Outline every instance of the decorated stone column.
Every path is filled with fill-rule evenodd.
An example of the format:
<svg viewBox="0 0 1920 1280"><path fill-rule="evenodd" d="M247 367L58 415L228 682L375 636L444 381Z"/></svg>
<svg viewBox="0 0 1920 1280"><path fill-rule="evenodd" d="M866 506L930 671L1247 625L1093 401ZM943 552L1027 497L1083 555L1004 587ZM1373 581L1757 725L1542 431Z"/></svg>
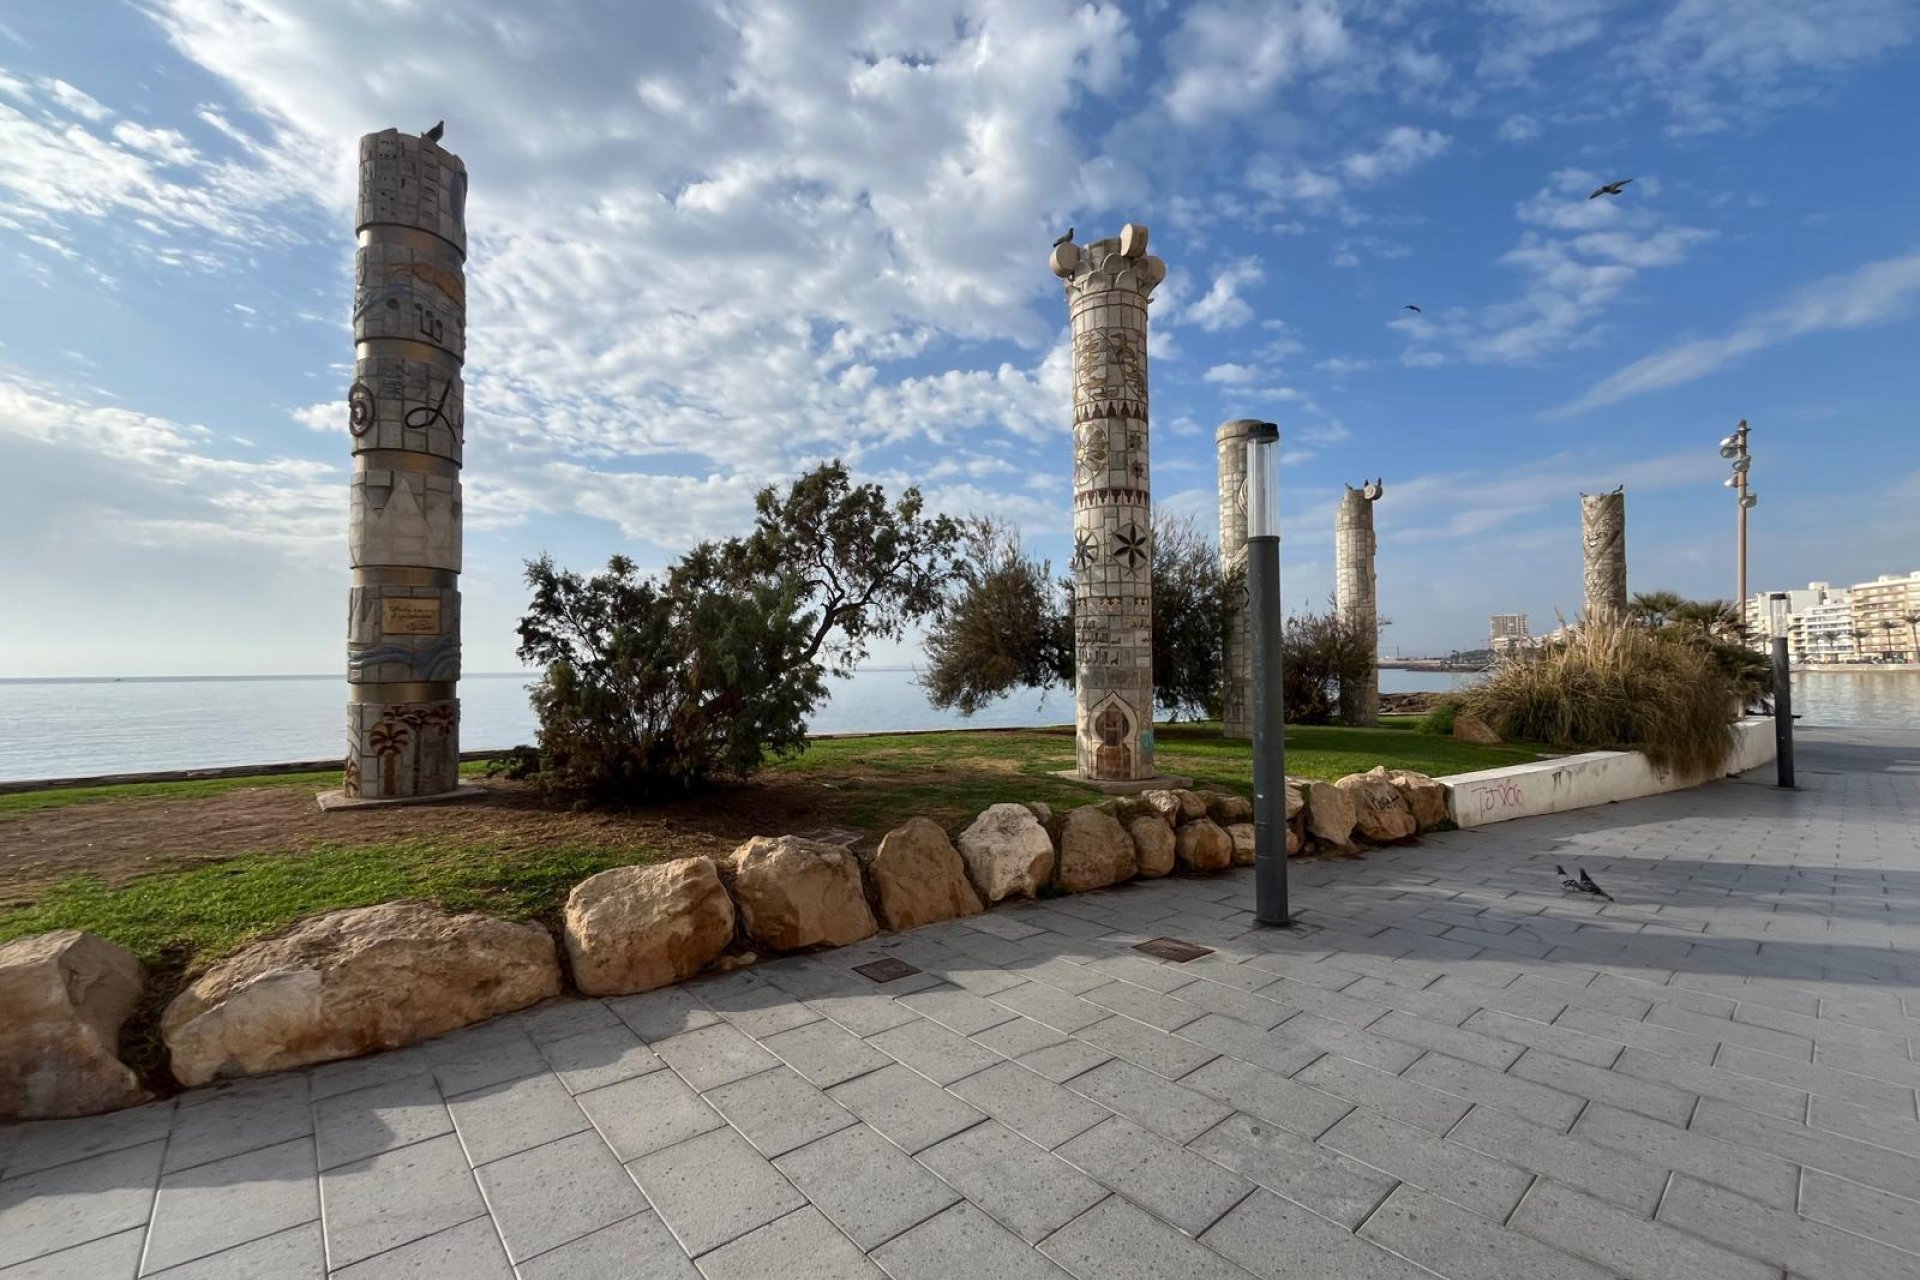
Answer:
<svg viewBox="0 0 1920 1280"><path fill-rule="evenodd" d="M1222 571L1231 579L1238 577L1242 585L1231 591L1224 625L1223 674L1223 733L1227 738L1246 739L1252 737L1252 660L1244 584L1247 532L1247 440L1253 429L1261 425L1257 420L1243 419L1222 424L1216 431L1220 512L1219 554Z"/></svg>
<svg viewBox="0 0 1920 1280"><path fill-rule="evenodd" d="M1166 273L1165 262L1146 253L1148 229L1128 223L1118 236L1082 246L1066 239L1054 247L1050 267L1064 281L1073 342L1074 520L1074 589L1076 668L1077 776L1091 782L1128 782L1154 778L1151 578L1152 568L1147 351L1149 298Z"/></svg>
<svg viewBox="0 0 1920 1280"><path fill-rule="evenodd" d="M349 800L403 799L447 794L458 788L460 635L463 410L465 203L468 176L460 159L438 145L439 126L419 138L390 129L361 138L354 311L355 379L348 396L354 468L350 492L349 543L352 574L348 615L348 741L344 795Z"/></svg>
<svg viewBox="0 0 1920 1280"><path fill-rule="evenodd" d="M1347 486L1336 516L1336 608L1341 619L1354 625L1365 638L1370 668L1365 682L1351 688L1343 681L1340 693L1341 722L1348 725L1376 725L1379 719L1378 628L1376 557L1377 545L1372 505L1383 496L1384 486L1378 479L1357 489Z"/></svg>
<svg viewBox="0 0 1920 1280"><path fill-rule="evenodd" d="M1625 501L1623 488L1610 493L1595 495L1581 494L1585 612L1588 619L1625 618L1628 608L1625 539Z"/></svg>

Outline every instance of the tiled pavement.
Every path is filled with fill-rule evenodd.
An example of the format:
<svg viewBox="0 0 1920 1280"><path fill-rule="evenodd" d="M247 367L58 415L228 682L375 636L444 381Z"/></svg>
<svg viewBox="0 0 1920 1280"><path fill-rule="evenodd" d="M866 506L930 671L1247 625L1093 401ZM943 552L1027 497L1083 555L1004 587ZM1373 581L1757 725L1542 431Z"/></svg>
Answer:
<svg viewBox="0 0 1920 1280"><path fill-rule="evenodd" d="M642 997L556 1003L401 1052L213 1089L128 1113L0 1131L1 1278L634 1277L1368 1277L1887 1280L1920 1276L1920 989L1920 748L1880 734L1803 733L1800 793L1778 793L1759 776L1630 804L1428 838L1419 846L1292 868L1299 930L1253 929L1250 874L1170 880L1008 909ZM1155 934L1200 942L1215 954L1177 966L1128 949ZM1553 863L1586 867L1618 904L1561 893ZM851 969L877 956L901 956L925 973L880 987Z"/></svg>

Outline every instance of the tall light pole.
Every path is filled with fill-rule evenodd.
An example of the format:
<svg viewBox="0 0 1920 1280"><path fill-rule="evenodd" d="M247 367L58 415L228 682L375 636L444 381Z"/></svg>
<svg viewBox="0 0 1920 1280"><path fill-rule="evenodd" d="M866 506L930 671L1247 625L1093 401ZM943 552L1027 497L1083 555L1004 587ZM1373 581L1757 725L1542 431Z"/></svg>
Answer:
<svg viewBox="0 0 1920 1280"><path fill-rule="evenodd" d="M1740 618L1744 624L1748 607L1747 578L1748 513L1758 502L1757 496L1749 488L1751 457L1748 445L1749 426L1743 418L1734 431L1720 442L1720 455L1731 462L1732 474L1722 483L1735 491L1737 500L1737 525L1736 546L1737 568L1737 606Z"/></svg>
<svg viewBox="0 0 1920 1280"><path fill-rule="evenodd" d="M1255 826L1256 922L1281 927L1292 923L1288 904L1285 758L1282 678L1278 484L1277 474L1279 430L1276 423L1255 423L1247 432L1247 525L1246 560L1249 636L1252 661L1252 749Z"/></svg>

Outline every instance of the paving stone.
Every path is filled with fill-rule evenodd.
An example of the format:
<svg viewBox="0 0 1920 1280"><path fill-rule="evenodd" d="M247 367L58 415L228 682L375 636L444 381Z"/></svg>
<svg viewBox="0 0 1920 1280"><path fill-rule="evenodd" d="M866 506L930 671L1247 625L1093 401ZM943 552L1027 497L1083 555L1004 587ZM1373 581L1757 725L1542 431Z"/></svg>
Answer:
<svg viewBox="0 0 1920 1280"><path fill-rule="evenodd" d="M1473 1148L1541 1176L1548 1176L1644 1216L1651 1216L1667 1180L1666 1170L1617 1150L1535 1124L1498 1109L1477 1108L1448 1134L1449 1142Z"/></svg>
<svg viewBox="0 0 1920 1280"><path fill-rule="evenodd" d="M1375 1034L1472 1062L1496 1071L1503 1071L1525 1051L1521 1046L1489 1036L1481 1035L1399 1011L1391 1011L1368 1029Z"/></svg>
<svg viewBox="0 0 1920 1280"><path fill-rule="evenodd" d="M1703 1099L1689 1129L1743 1147L1769 1153L1809 1169L1819 1170L1901 1195L1920 1188L1920 1158L1751 1112L1711 1099Z"/></svg>
<svg viewBox="0 0 1920 1280"><path fill-rule="evenodd" d="M1016 1012L955 986L941 986L902 996L898 1002L961 1035L971 1035L1009 1020Z"/></svg>
<svg viewBox="0 0 1920 1280"><path fill-rule="evenodd" d="M1254 1116L1236 1114L1188 1144L1191 1150L1237 1172L1252 1181L1351 1230L1359 1226L1397 1184L1396 1177L1314 1144L1307 1139Z"/></svg>
<svg viewBox="0 0 1920 1280"><path fill-rule="evenodd" d="M0 1126L0 1177L13 1178L109 1152L138 1146L167 1137L174 1119L173 1099L103 1115Z"/></svg>
<svg viewBox="0 0 1920 1280"><path fill-rule="evenodd" d="M1076 1276L1120 1280L1165 1280L1168 1276L1187 1280L1245 1280L1246 1273L1172 1227L1117 1196L1106 1199L1039 1244L1044 1253Z"/></svg>
<svg viewBox="0 0 1920 1280"><path fill-rule="evenodd" d="M1545 1179L1531 1191L1511 1220L1514 1229L1596 1262L1628 1280L1670 1280L1677 1275L1700 1280L1777 1280L1780 1268L1718 1248L1691 1235L1645 1219L1644 1215L1628 1212Z"/></svg>
<svg viewBox="0 0 1920 1280"><path fill-rule="evenodd" d="M449 1097L508 1081L547 1072L549 1068L539 1049L515 1022L502 1020L454 1032L426 1044L429 1059L443 1094Z"/></svg>
<svg viewBox="0 0 1920 1280"><path fill-rule="evenodd" d="M477 1166L591 1128L590 1121L556 1075L546 1073L487 1087L450 1099L447 1105L471 1164Z"/></svg>
<svg viewBox="0 0 1920 1280"><path fill-rule="evenodd" d="M1905 1196L1893 1195L1809 1169L1800 1190L1799 1211L1807 1217L1878 1241L1920 1256L1920 1203Z"/></svg>
<svg viewBox="0 0 1920 1280"><path fill-rule="evenodd" d="M1570 1028L1542 1023L1494 1009L1484 1009L1472 1016L1462 1025L1466 1029L1509 1041L1530 1048L1536 1048L1597 1067L1611 1068L1623 1048L1621 1044Z"/></svg>
<svg viewBox="0 0 1920 1280"><path fill-rule="evenodd" d="M319 1168L326 1169L453 1131L453 1121L431 1075L414 1075L388 1083L333 1096L315 1103L313 1109Z"/></svg>
<svg viewBox="0 0 1920 1280"><path fill-rule="evenodd" d="M148 1270L159 1270L203 1257L317 1218L320 1212L312 1138L300 1138L161 1176L143 1267Z"/></svg>
<svg viewBox="0 0 1920 1280"><path fill-rule="evenodd" d="M726 1023L720 1023L652 1042L650 1047L696 1091L703 1092L773 1066L779 1061L743 1032Z"/></svg>
<svg viewBox="0 0 1920 1280"><path fill-rule="evenodd" d="M324 1238L318 1221L311 1221L163 1271L143 1273L152 1280L327 1280ZM98 1280L101 1276L132 1275L132 1264L122 1268L104 1266L86 1275L85 1280ZM362 1273L351 1268L334 1273L346 1277L360 1277ZM13 1280L11 1273L0 1272L0 1276ZM492 1234L490 1223L485 1229Z"/></svg>
<svg viewBox="0 0 1920 1280"><path fill-rule="evenodd" d="M976 1034L969 1038L992 1051L1010 1059L1015 1059L1037 1050L1068 1043L1066 1035L1040 1022L1022 1015L1017 1015L1007 1021Z"/></svg>
<svg viewBox="0 0 1920 1280"><path fill-rule="evenodd" d="M1480 1105L1497 1108L1560 1131L1568 1129L1584 1107L1587 1100L1529 1080L1431 1051L1402 1073L1402 1077Z"/></svg>
<svg viewBox="0 0 1920 1280"><path fill-rule="evenodd" d="M1797 1280L1910 1280L1915 1273L1915 1255L1895 1250L1872 1240L1760 1204L1686 1175L1676 1175L1659 1211L1660 1221L1765 1263L1784 1265Z"/></svg>
<svg viewBox="0 0 1920 1280"><path fill-rule="evenodd" d="M1266 1190L1259 1190L1228 1212L1222 1220L1202 1236L1199 1241L1263 1280L1293 1280L1311 1276L1318 1280L1431 1280L1431 1273L1394 1256L1332 1222Z"/></svg>
<svg viewBox="0 0 1920 1280"><path fill-rule="evenodd" d="M1174 1031L1206 1015L1206 1010L1155 990L1129 982L1117 980L1081 993L1077 998L1113 1013L1122 1014L1165 1031Z"/></svg>
<svg viewBox="0 0 1920 1280"><path fill-rule="evenodd" d="M1003 1062L948 1086L952 1093L1044 1148L1052 1149L1108 1118L1113 1112L1078 1093L1069 1090L1014 1062Z"/></svg>
<svg viewBox="0 0 1920 1280"><path fill-rule="evenodd" d="M628 1161L723 1126L726 1122L715 1110L672 1072L657 1072L578 1095L577 1102L619 1160Z"/></svg>
<svg viewBox="0 0 1920 1280"><path fill-rule="evenodd" d="M1433 1023L1455 1027L1484 1005L1479 1003L1368 974L1344 989L1356 998L1416 1016Z"/></svg>
<svg viewBox="0 0 1920 1280"><path fill-rule="evenodd" d="M575 1095L662 1069L665 1065L626 1024L617 1022L543 1044L540 1048L567 1092Z"/></svg>
<svg viewBox="0 0 1920 1280"><path fill-rule="evenodd" d="M434 1280L456 1276L463 1280L514 1280L514 1273L492 1221L483 1216L403 1245L332 1273L339 1280ZM269 1271L255 1275L277 1275Z"/></svg>
<svg viewBox="0 0 1920 1280"><path fill-rule="evenodd" d="M824 1089L888 1065L892 1060L836 1023L820 1020L764 1038L762 1045L773 1052L813 1085Z"/></svg>
<svg viewBox="0 0 1920 1280"><path fill-rule="evenodd" d="M546 1002L537 1007L512 1014L508 1016L537 1046L617 1024L617 1016L598 998L581 999L563 996Z"/></svg>
<svg viewBox="0 0 1920 1280"><path fill-rule="evenodd" d="M675 986L641 994L604 999L603 1004L648 1045L654 1042L718 1023L721 1019L685 986Z"/></svg>
<svg viewBox="0 0 1920 1280"><path fill-rule="evenodd" d="M616 1276L624 1280L698 1280L700 1273L657 1215L650 1210L622 1220L530 1259L518 1268L519 1280L601 1280Z"/></svg>
<svg viewBox="0 0 1920 1280"><path fill-rule="evenodd" d="M884 1280L884 1273L853 1243L813 1207L801 1209L764 1226L701 1258L699 1271L709 1280L757 1280L778 1275L783 1280Z"/></svg>
<svg viewBox="0 0 1920 1280"><path fill-rule="evenodd" d="M1607 1271L1453 1206L1427 1193L1403 1184L1396 1189L1361 1228L1359 1234L1444 1276L1491 1280L1607 1280Z"/></svg>
<svg viewBox="0 0 1920 1280"><path fill-rule="evenodd" d="M1249 1182L1186 1148L1116 1115L1059 1148L1059 1154L1077 1167L1191 1235L1198 1235L1253 1189Z"/></svg>
<svg viewBox="0 0 1920 1280"><path fill-rule="evenodd" d="M487 1212L457 1136L449 1134L323 1171L319 1176L329 1263L338 1268L434 1233Z"/></svg>
<svg viewBox="0 0 1920 1280"><path fill-rule="evenodd" d="M362 1057L317 1065L307 1071L310 1098L315 1103L338 1094L395 1082L416 1075L432 1073L432 1061L425 1045L421 1044L390 1051L376 1052Z"/></svg>
<svg viewBox="0 0 1920 1280"><path fill-rule="evenodd" d="M648 1206L629 1176L596 1133L579 1133L481 1166L476 1172L488 1206L512 1259L517 1263L643 1211Z"/></svg>
<svg viewBox="0 0 1920 1280"><path fill-rule="evenodd" d="M1292 1037L1286 1030L1288 1023L1269 1031L1260 1031L1242 1022L1220 1015L1208 1014L1181 1029L1181 1038L1206 1048L1267 1069L1283 1076L1290 1076L1323 1055L1326 1050L1314 1044Z"/></svg>
<svg viewBox="0 0 1920 1280"><path fill-rule="evenodd" d="M1436 1134L1444 1134L1467 1112L1467 1105L1456 1097L1334 1055L1326 1055L1295 1075L1298 1082L1376 1110Z"/></svg>
<svg viewBox="0 0 1920 1280"><path fill-rule="evenodd" d="M1907 1116L1915 1114L1913 1088L1892 1082L1824 1065L1808 1064L1742 1046L1728 1045L1721 1048L1715 1062L1716 1069L1770 1082L1798 1092L1819 1094L1836 1100Z"/></svg>
<svg viewBox="0 0 1920 1280"><path fill-rule="evenodd" d="M1354 1107L1352 1102L1238 1059L1222 1056L1184 1077L1181 1084L1245 1112L1309 1138L1317 1138Z"/></svg>
<svg viewBox="0 0 1920 1280"><path fill-rule="evenodd" d="M984 1114L908 1068L895 1064L828 1090L829 1097L905 1151L917 1152L983 1121Z"/></svg>
<svg viewBox="0 0 1920 1280"><path fill-rule="evenodd" d="M1268 1030L1300 1012L1298 1007L1258 994L1253 990L1211 979L1191 983L1167 998L1202 1011L1229 1017L1262 1031ZM1251 975L1261 987L1272 983L1272 976L1257 972Z"/></svg>
<svg viewBox="0 0 1920 1280"><path fill-rule="evenodd" d="M920 1015L886 995L875 992L864 991L850 994L839 994L810 998L808 1003L826 1017L857 1036L871 1036L886 1030L920 1020Z"/></svg>
<svg viewBox="0 0 1920 1280"><path fill-rule="evenodd" d="M1058 1083L1066 1082L1105 1062L1115 1060L1114 1056L1106 1050L1076 1039L1026 1052L1017 1059L1021 1064Z"/></svg>
<svg viewBox="0 0 1920 1280"><path fill-rule="evenodd" d="M1856 1106L1815 1095L1811 1099L1808 1118L1810 1125L1828 1132L1920 1157L1920 1121L1889 1116L1885 1112Z"/></svg>
<svg viewBox="0 0 1920 1280"><path fill-rule="evenodd" d="M804 1205L804 1196L739 1134L725 1127L633 1161L629 1167L653 1206L687 1252L696 1258Z"/></svg>
<svg viewBox="0 0 1920 1280"><path fill-rule="evenodd" d="M1602 1104L1593 1102L1582 1113L1573 1130L1575 1136L1633 1155L1658 1168L1681 1171L1775 1207L1792 1208L1801 1182L1798 1168L1788 1161Z"/></svg>
<svg viewBox="0 0 1920 1280"><path fill-rule="evenodd" d="M0 1182L0 1268L147 1224L160 1171L164 1143L155 1142L96 1155Z"/></svg>
<svg viewBox="0 0 1920 1280"><path fill-rule="evenodd" d="M775 1165L843 1232L864 1250L871 1250L950 1205L960 1196L869 1127L858 1125L819 1140L776 1161Z"/></svg>
<svg viewBox="0 0 1920 1280"><path fill-rule="evenodd" d="M1669 1004L1657 1004L1646 1017L1646 1021L1716 1043L1737 1044L1805 1062L1812 1061L1813 1042L1810 1038L1737 1018L1717 1017ZM1861 1047L1860 1040L1851 1040L1851 1047ZM1777 1015L1790 1018L1796 1015Z"/></svg>
<svg viewBox="0 0 1920 1280"><path fill-rule="evenodd" d="M1319 1144L1388 1173L1496 1223L1503 1223L1534 1180L1532 1173L1460 1143L1447 1141L1364 1108L1355 1109L1319 1139Z"/></svg>
<svg viewBox="0 0 1920 1280"><path fill-rule="evenodd" d="M1068 1280L1067 1275L1012 1233L970 1203L964 1200L880 1247L871 1256L895 1280L1056 1280Z"/></svg>
<svg viewBox="0 0 1920 1280"><path fill-rule="evenodd" d="M1182 1145L1232 1114L1235 1108L1216 1098L1167 1081L1128 1062L1113 1059L1068 1081L1068 1088Z"/></svg>
<svg viewBox="0 0 1920 1280"><path fill-rule="evenodd" d="M1005 1060L997 1054L944 1027L924 1018L917 1018L913 1021L869 1037L869 1043L938 1084L946 1085Z"/></svg>
<svg viewBox="0 0 1920 1280"><path fill-rule="evenodd" d="M314 1128L306 1078L295 1073L246 1080L184 1095L176 1108L164 1168L171 1172L310 1135Z"/></svg>
<svg viewBox="0 0 1920 1280"><path fill-rule="evenodd" d="M694 984L694 994L700 997L726 1021L747 1035L759 1039L820 1020L822 1015L778 986L748 970L719 979Z"/></svg>
<svg viewBox="0 0 1920 1280"><path fill-rule="evenodd" d="M103 1277L129 1277L134 1275L139 1263L146 1235L144 1227L126 1231L43 1255L8 1267L0 1267L0 1280L99 1280ZM324 1270L310 1273L318 1280L324 1280Z"/></svg>
<svg viewBox="0 0 1920 1280"><path fill-rule="evenodd" d="M1037 1242L1107 1196L1104 1188L1068 1163L1032 1144L995 1121L989 1120L921 1152L917 1159L960 1193L1029 1243Z"/></svg>
<svg viewBox="0 0 1920 1280"><path fill-rule="evenodd" d="M767 1158L774 1158L857 1122L856 1117L784 1065L709 1091L705 1098Z"/></svg>
<svg viewBox="0 0 1920 1280"><path fill-rule="evenodd" d="M1604 1101L1612 1105L1673 1124L1685 1125L1697 1102L1696 1094L1643 1077L1637 1078L1573 1061L1541 1050L1529 1049L1508 1070L1508 1074L1590 1100Z"/></svg>
<svg viewBox="0 0 1920 1280"><path fill-rule="evenodd" d="M1043 982L1030 982L997 993L991 998L994 1003L1065 1033L1073 1033L1109 1017L1111 1011ZM1095 986L1106 985L1113 981L1105 975L1089 971Z"/></svg>

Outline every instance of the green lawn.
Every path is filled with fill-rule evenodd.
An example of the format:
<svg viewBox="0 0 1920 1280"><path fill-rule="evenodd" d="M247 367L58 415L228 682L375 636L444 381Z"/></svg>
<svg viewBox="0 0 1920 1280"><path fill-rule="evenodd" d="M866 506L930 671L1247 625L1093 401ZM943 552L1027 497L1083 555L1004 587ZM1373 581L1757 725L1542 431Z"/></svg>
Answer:
<svg viewBox="0 0 1920 1280"><path fill-rule="evenodd" d="M0 822L15 816L107 800L149 798L186 799L215 795L245 787L296 785L319 789L340 785L340 770L332 769L323 771L242 776L81 787L67 787L35 791L0 793ZM485 762L465 762L459 767L463 776L476 776L485 771Z"/></svg>

